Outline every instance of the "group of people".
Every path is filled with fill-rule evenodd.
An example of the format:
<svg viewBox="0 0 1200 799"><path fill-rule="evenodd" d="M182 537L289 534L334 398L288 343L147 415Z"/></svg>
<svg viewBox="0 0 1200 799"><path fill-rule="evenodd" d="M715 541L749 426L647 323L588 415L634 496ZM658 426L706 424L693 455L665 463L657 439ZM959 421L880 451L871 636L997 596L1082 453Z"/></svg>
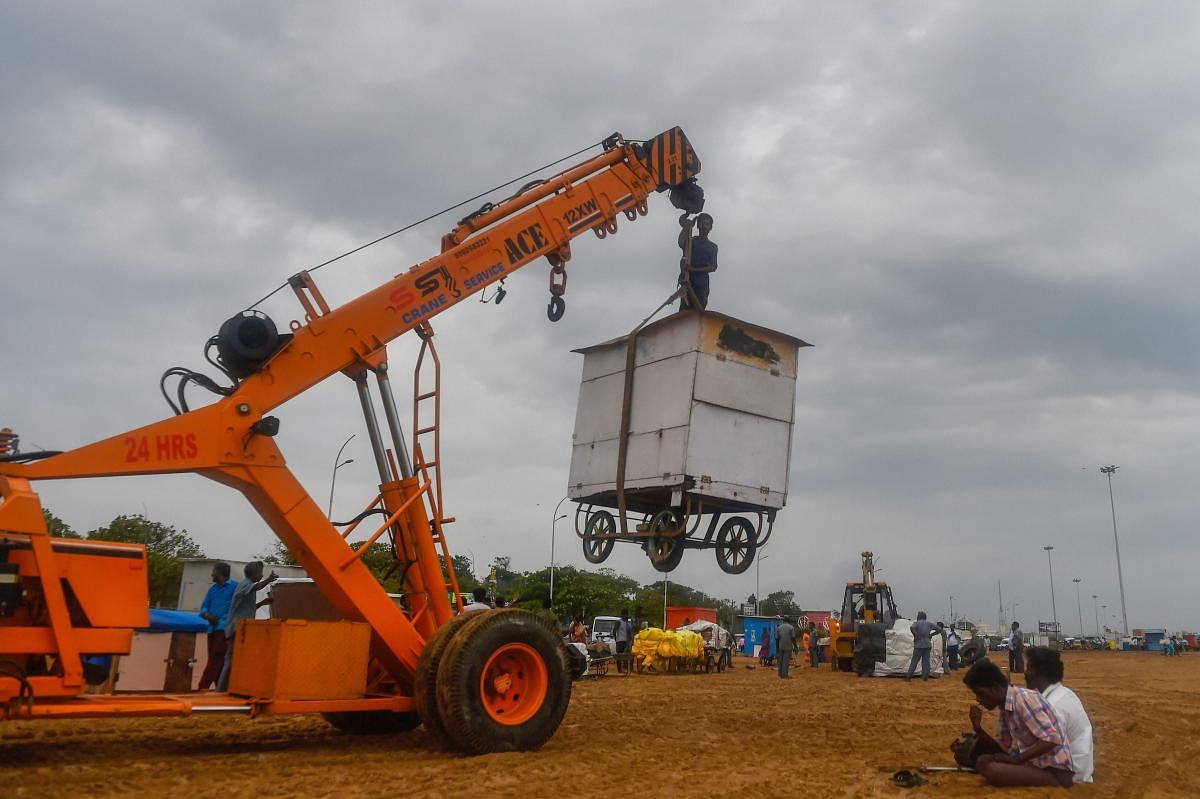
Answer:
<svg viewBox="0 0 1200 799"><path fill-rule="evenodd" d="M929 680L933 636L938 635L942 644L943 660L943 673L947 674L959 668L959 648L961 644L961 638L953 626L947 627L941 620L935 624L928 621L926 611L919 611L916 620L909 628L913 636L913 652L906 678L910 682L919 662L922 668L922 680Z"/></svg>
<svg viewBox="0 0 1200 799"><path fill-rule="evenodd" d="M951 746L956 762L979 772L989 784L997 786L1050 786L1069 787L1075 782L1091 782L1093 778L1093 740L1092 725L1077 695L1063 684L1064 669L1059 651L1040 646L1020 649L1016 655L1024 661L1025 689L1011 684L1009 677L1020 671L1011 671L1008 676L989 659L979 660L968 669L963 681L979 703L970 707L969 718L974 734L957 739ZM995 736L983 730L982 708L1000 710ZM1010 666L1014 654L1010 648Z"/></svg>
<svg viewBox="0 0 1200 799"><path fill-rule="evenodd" d="M239 582L231 579L231 566L223 561L214 564L211 574L212 584L209 588L198 612L208 625L207 642L207 661L199 683L200 690L212 688L221 691L228 690L236 629L239 621L254 618L257 608L270 603L270 599L256 600L257 592L277 580L278 576L273 570L267 578L263 577L264 565L260 560L245 564L243 571L245 579Z"/></svg>
<svg viewBox="0 0 1200 799"><path fill-rule="evenodd" d="M816 668L821 663L818 627L812 622L800 633L790 621L781 616L776 616L777 623L774 633L775 652L778 659L778 674L781 679L789 679L791 661L797 648L797 641L807 651L811 667ZM765 640L760 648L760 659L765 666L770 661L770 647Z"/></svg>

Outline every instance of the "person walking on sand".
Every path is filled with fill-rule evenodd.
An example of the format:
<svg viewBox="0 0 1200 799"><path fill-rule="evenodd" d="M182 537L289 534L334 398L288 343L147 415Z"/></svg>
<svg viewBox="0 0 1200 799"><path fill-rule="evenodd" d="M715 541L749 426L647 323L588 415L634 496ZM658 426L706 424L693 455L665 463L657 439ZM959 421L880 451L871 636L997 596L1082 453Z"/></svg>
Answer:
<svg viewBox="0 0 1200 799"><path fill-rule="evenodd" d="M796 630L794 626L781 616L777 616L779 623L775 633L776 649L779 660L779 676L783 679L790 678L789 670L796 639Z"/></svg>
<svg viewBox="0 0 1200 799"><path fill-rule="evenodd" d="M1024 644L1020 628L1019 622L1013 621L1011 627L1011 631L1009 647L1009 675L1024 673Z"/></svg>
<svg viewBox="0 0 1200 799"><path fill-rule="evenodd" d="M932 646L931 636L937 632L936 626L927 620L927 615L925 611L918 611L917 620L909 627L913 637L913 652L905 681L911 681L918 662L922 664L922 680L928 680L930 669L930 658Z"/></svg>

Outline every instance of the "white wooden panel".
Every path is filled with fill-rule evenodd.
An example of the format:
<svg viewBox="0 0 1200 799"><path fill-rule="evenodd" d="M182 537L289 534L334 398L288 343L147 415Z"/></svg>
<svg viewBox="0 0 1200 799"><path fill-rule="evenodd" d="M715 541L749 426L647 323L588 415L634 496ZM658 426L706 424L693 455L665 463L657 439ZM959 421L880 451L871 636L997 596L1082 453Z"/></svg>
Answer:
<svg viewBox="0 0 1200 799"><path fill-rule="evenodd" d="M682 482L684 452L687 445L687 428L680 427L663 430L661 436L656 432L631 436L627 455L626 472L626 488L677 485ZM575 497L615 490L618 450L616 438L579 445L573 446L568 488L570 496Z"/></svg>
<svg viewBox="0 0 1200 799"><path fill-rule="evenodd" d="M765 496L758 491L764 485L770 490L786 496L791 425L782 421L741 413L720 407L698 402L694 404L684 470L699 481L705 474L715 482L724 482L745 487L747 496L738 496L740 500L761 504Z"/></svg>
<svg viewBox="0 0 1200 799"><path fill-rule="evenodd" d="M755 415L763 416L791 423L794 417L795 379L782 375L773 375L767 370L729 359L721 360L710 354L699 354L694 395L696 400Z"/></svg>
<svg viewBox="0 0 1200 799"><path fill-rule="evenodd" d="M689 419L696 355L692 353L654 362L635 368L631 410L630 431L635 434L686 425ZM625 375L624 371L591 380L581 385L573 443L580 444L614 438L619 434Z"/></svg>
<svg viewBox="0 0 1200 799"><path fill-rule="evenodd" d="M684 315L667 319L638 335L635 367L698 350L700 346L700 326L695 315ZM585 353L582 380L586 381L599 377L624 371L626 363L626 341L622 339L606 346Z"/></svg>

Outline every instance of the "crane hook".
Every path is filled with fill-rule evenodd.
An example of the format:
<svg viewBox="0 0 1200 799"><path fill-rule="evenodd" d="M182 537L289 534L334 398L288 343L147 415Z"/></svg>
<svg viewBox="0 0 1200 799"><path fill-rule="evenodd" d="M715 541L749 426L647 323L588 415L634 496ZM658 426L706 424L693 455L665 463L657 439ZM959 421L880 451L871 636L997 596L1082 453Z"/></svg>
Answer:
<svg viewBox="0 0 1200 799"><path fill-rule="evenodd" d="M565 301L561 295L552 295L547 307L547 313L548 319L552 322L557 322L562 318L565 312Z"/></svg>

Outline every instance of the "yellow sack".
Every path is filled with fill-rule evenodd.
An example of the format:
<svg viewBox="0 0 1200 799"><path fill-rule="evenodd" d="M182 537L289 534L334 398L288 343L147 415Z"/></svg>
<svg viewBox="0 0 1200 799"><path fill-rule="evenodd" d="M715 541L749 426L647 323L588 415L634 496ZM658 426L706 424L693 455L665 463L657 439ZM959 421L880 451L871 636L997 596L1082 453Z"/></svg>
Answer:
<svg viewBox="0 0 1200 799"><path fill-rule="evenodd" d="M649 628L638 633L633 642L632 652L639 663L660 670L665 669L670 658L687 658L698 659L703 656L704 646L703 637L694 631L666 631L656 628Z"/></svg>

